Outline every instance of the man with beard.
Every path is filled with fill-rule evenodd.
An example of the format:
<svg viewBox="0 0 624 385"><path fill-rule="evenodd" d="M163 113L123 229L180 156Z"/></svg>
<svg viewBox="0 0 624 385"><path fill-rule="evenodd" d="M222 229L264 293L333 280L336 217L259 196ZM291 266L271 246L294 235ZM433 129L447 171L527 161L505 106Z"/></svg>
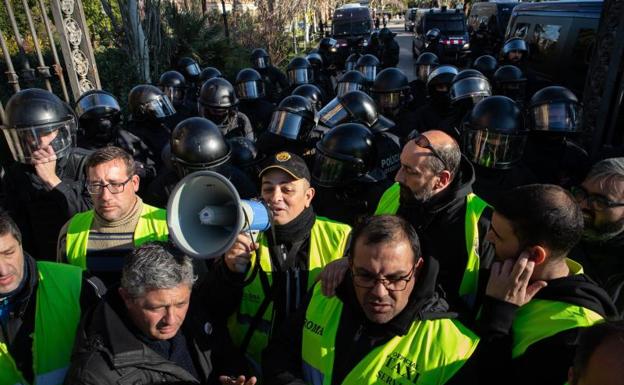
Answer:
<svg viewBox="0 0 624 385"><path fill-rule="evenodd" d="M457 143L447 134L438 130L431 130L411 140L405 145L401 154L401 166L395 178L396 183L387 190L380 200L375 214L396 214L408 220L415 228L422 242L424 254L432 256L437 259L440 265L439 282L447 294L450 303L460 310L462 305L471 307L477 290L478 274L480 267L488 266L494 251L482 241L489 226L490 210L487 203L471 192L475 177L474 170L468 159L462 157Z"/></svg>
<svg viewBox="0 0 624 385"><path fill-rule="evenodd" d="M624 312L624 297L621 293L624 286L624 261L622 257L624 249L624 157L603 160L594 165L581 185L570 190L582 208L585 222L582 238L572 253L572 257L583 265L587 274L604 287L611 296L617 307L620 314Z"/></svg>

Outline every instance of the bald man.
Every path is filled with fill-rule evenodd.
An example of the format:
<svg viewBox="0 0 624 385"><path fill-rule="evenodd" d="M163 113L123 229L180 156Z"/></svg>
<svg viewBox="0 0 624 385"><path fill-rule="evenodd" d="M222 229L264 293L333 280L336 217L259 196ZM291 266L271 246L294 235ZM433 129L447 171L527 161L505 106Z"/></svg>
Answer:
<svg viewBox="0 0 624 385"><path fill-rule="evenodd" d="M439 282L445 291L450 302L457 311L469 310L473 307L478 284L479 268L489 266L493 258L493 250L489 244L484 244L483 240L490 224L491 210L487 204L472 192L472 187L475 177L474 170L470 162L461 155L458 144L447 134L438 130L430 130L408 141L402 151L400 158L401 166L395 178L396 183L385 192L378 205L376 214L396 214L408 220L415 228L421 240L424 253L438 259L440 266Z"/></svg>

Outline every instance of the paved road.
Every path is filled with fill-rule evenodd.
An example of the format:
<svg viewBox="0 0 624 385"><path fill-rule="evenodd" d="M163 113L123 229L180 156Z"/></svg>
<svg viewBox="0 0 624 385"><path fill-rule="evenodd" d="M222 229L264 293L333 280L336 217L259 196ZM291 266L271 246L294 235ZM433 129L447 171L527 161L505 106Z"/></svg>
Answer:
<svg viewBox="0 0 624 385"><path fill-rule="evenodd" d="M413 32L405 32L404 27L404 20L402 19L398 20L394 19L386 25L397 35L394 39L399 43L400 49L399 68L407 75L409 82L415 79L412 54L411 49Z"/></svg>

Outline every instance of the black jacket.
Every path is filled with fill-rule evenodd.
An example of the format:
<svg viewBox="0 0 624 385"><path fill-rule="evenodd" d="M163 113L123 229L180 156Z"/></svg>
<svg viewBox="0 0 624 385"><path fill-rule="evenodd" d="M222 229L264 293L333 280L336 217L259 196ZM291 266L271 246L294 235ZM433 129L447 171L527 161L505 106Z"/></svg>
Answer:
<svg viewBox="0 0 624 385"><path fill-rule="evenodd" d="M27 277L20 291L14 295L11 301L12 305L6 324L0 323L0 341L7 344L9 352L17 367L29 383L33 383L34 378L33 365L33 338L34 332L38 282L38 271L35 259L24 252L24 261ZM105 293L106 289L101 281L95 277L90 277L84 272L80 298L80 305L82 313L86 311ZM54 325L50 326L50 332L54 333Z"/></svg>
<svg viewBox="0 0 624 385"><path fill-rule="evenodd" d="M454 122L450 105L436 105L429 99L427 99L426 103L418 108L415 112L415 117L412 126L413 129L420 133L430 130L441 130L455 138L457 135L453 127Z"/></svg>
<svg viewBox="0 0 624 385"><path fill-rule="evenodd" d="M465 229L466 197L471 192L474 181L474 169L468 160L462 156L460 164L460 170L449 187L423 204L407 206L401 203L396 214L408 220L415 228L419 236L424 253L437 259L440 265L440 272L437 280L446 293L449 302L454 310L463 312L462 303L458 301L459 289L468 259L468 253L466 249ZM478 221L480 268L488 268L494 256L494 249L489 242L485 242L484 238L490 225L491 211L487 208Z"/></svg>
<svg viewBox="0 0 624 385"><path fill-rule="evenodd" d="M269 100L274 103L278 103L285 96L284 94L285 90L287 90L289 86L289 81L285 74L281 70L271 65L269 67L256 69L261 75L264 81L266 93Z"/></svg>
<svg viewBox="0 0 624 385"><path fill-rule="evenodd" d="M380 47L380 57L381 67L385 69L385 68L396 67L399 62L399 58L400 48L398 43L393 39L386 42Z"/></svg>
<svg viewBox="0 0 624 385"><path fill-rule="evenodd" d="M505 378L508 384L540 384L549 385L566 383L568 369L572 364L581 328L568 329L534 343L520 356L512 360L511 352L513 337L512 326L518 306L489 297L485 297L476 329L484 342L498 347L491 349L500 353L489 357L491 370L496 372L493 378ZM615 315L615 309L607 293L603 290L585 274L569 276L548 281L548 286L539 291L534 298L546 300L558 301L580 306L592 310L605 317L611 317Z"/></svg>
<svg viewBox="0 0 624 385"><path fill-rule="evenodd" d="M61 179L61 183L51 190L47 191L41 180L36 174L32 166L19 163L14 163L8 168L6 176L3 180L4 200L0 205L8 211L22 232L24 249L38 260L48 260L55 261L56 247L59 232L65 223L75 214L92 208L92 200L85 187L86 176L85 163L90 152L80 148L74 148L68 155L57 162L57 176Z"/></svg>
<svg viewBox="0 0 624 385"><path fill-rule="evenodd" d="M219 384L218 376L246 374L243 359L233 350L226 333L201 312L199 308L193 306L193 300L178 335L185 343L180 344L189 353L196 376L176 362L171 361L148 346L149 340L140 333L127 316L127 310L116 290L111 290L108 296L82 318L72 356L72 362L64 384L131 384L135 385L159 383L176 384Z"/></svg>
<svg viewBox="0 0 624 385"><path fill-rule="evenodd" d="M537 182L535 175L528 169L524 163L520 161L509 169L492 169L478 165L474 165L476 177L473 186L474 192L480 197L488 202L494 203L499 199L502 194L515 187L531 184Z"/></svg>
<svg viewBox="0 0 624 385"><path fill-rule="evenodd" d="M240 100L238 107L239 111L246 115L249 120L255 136L257 137L266 130L270 122L275 106L265 99L254 99L250 100Z"/></svg>

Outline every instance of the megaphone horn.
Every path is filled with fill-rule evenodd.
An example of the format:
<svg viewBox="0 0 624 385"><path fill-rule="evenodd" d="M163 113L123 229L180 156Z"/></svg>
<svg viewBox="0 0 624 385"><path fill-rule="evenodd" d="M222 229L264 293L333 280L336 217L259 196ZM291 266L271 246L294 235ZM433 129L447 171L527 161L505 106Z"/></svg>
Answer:
<svg viewBox="0 0 624 385"><path fill-rule="evenodd" d="M188 175L178 182L170 196L167 206L167 223L169 230L169 235L178 248L191 257L205 259L218 257L230 249L241 231L266 231L270 225L269 209L261 202L248 200L241 200L236 189L229 180L220 174L210 171L199 171Z"/></svg>

